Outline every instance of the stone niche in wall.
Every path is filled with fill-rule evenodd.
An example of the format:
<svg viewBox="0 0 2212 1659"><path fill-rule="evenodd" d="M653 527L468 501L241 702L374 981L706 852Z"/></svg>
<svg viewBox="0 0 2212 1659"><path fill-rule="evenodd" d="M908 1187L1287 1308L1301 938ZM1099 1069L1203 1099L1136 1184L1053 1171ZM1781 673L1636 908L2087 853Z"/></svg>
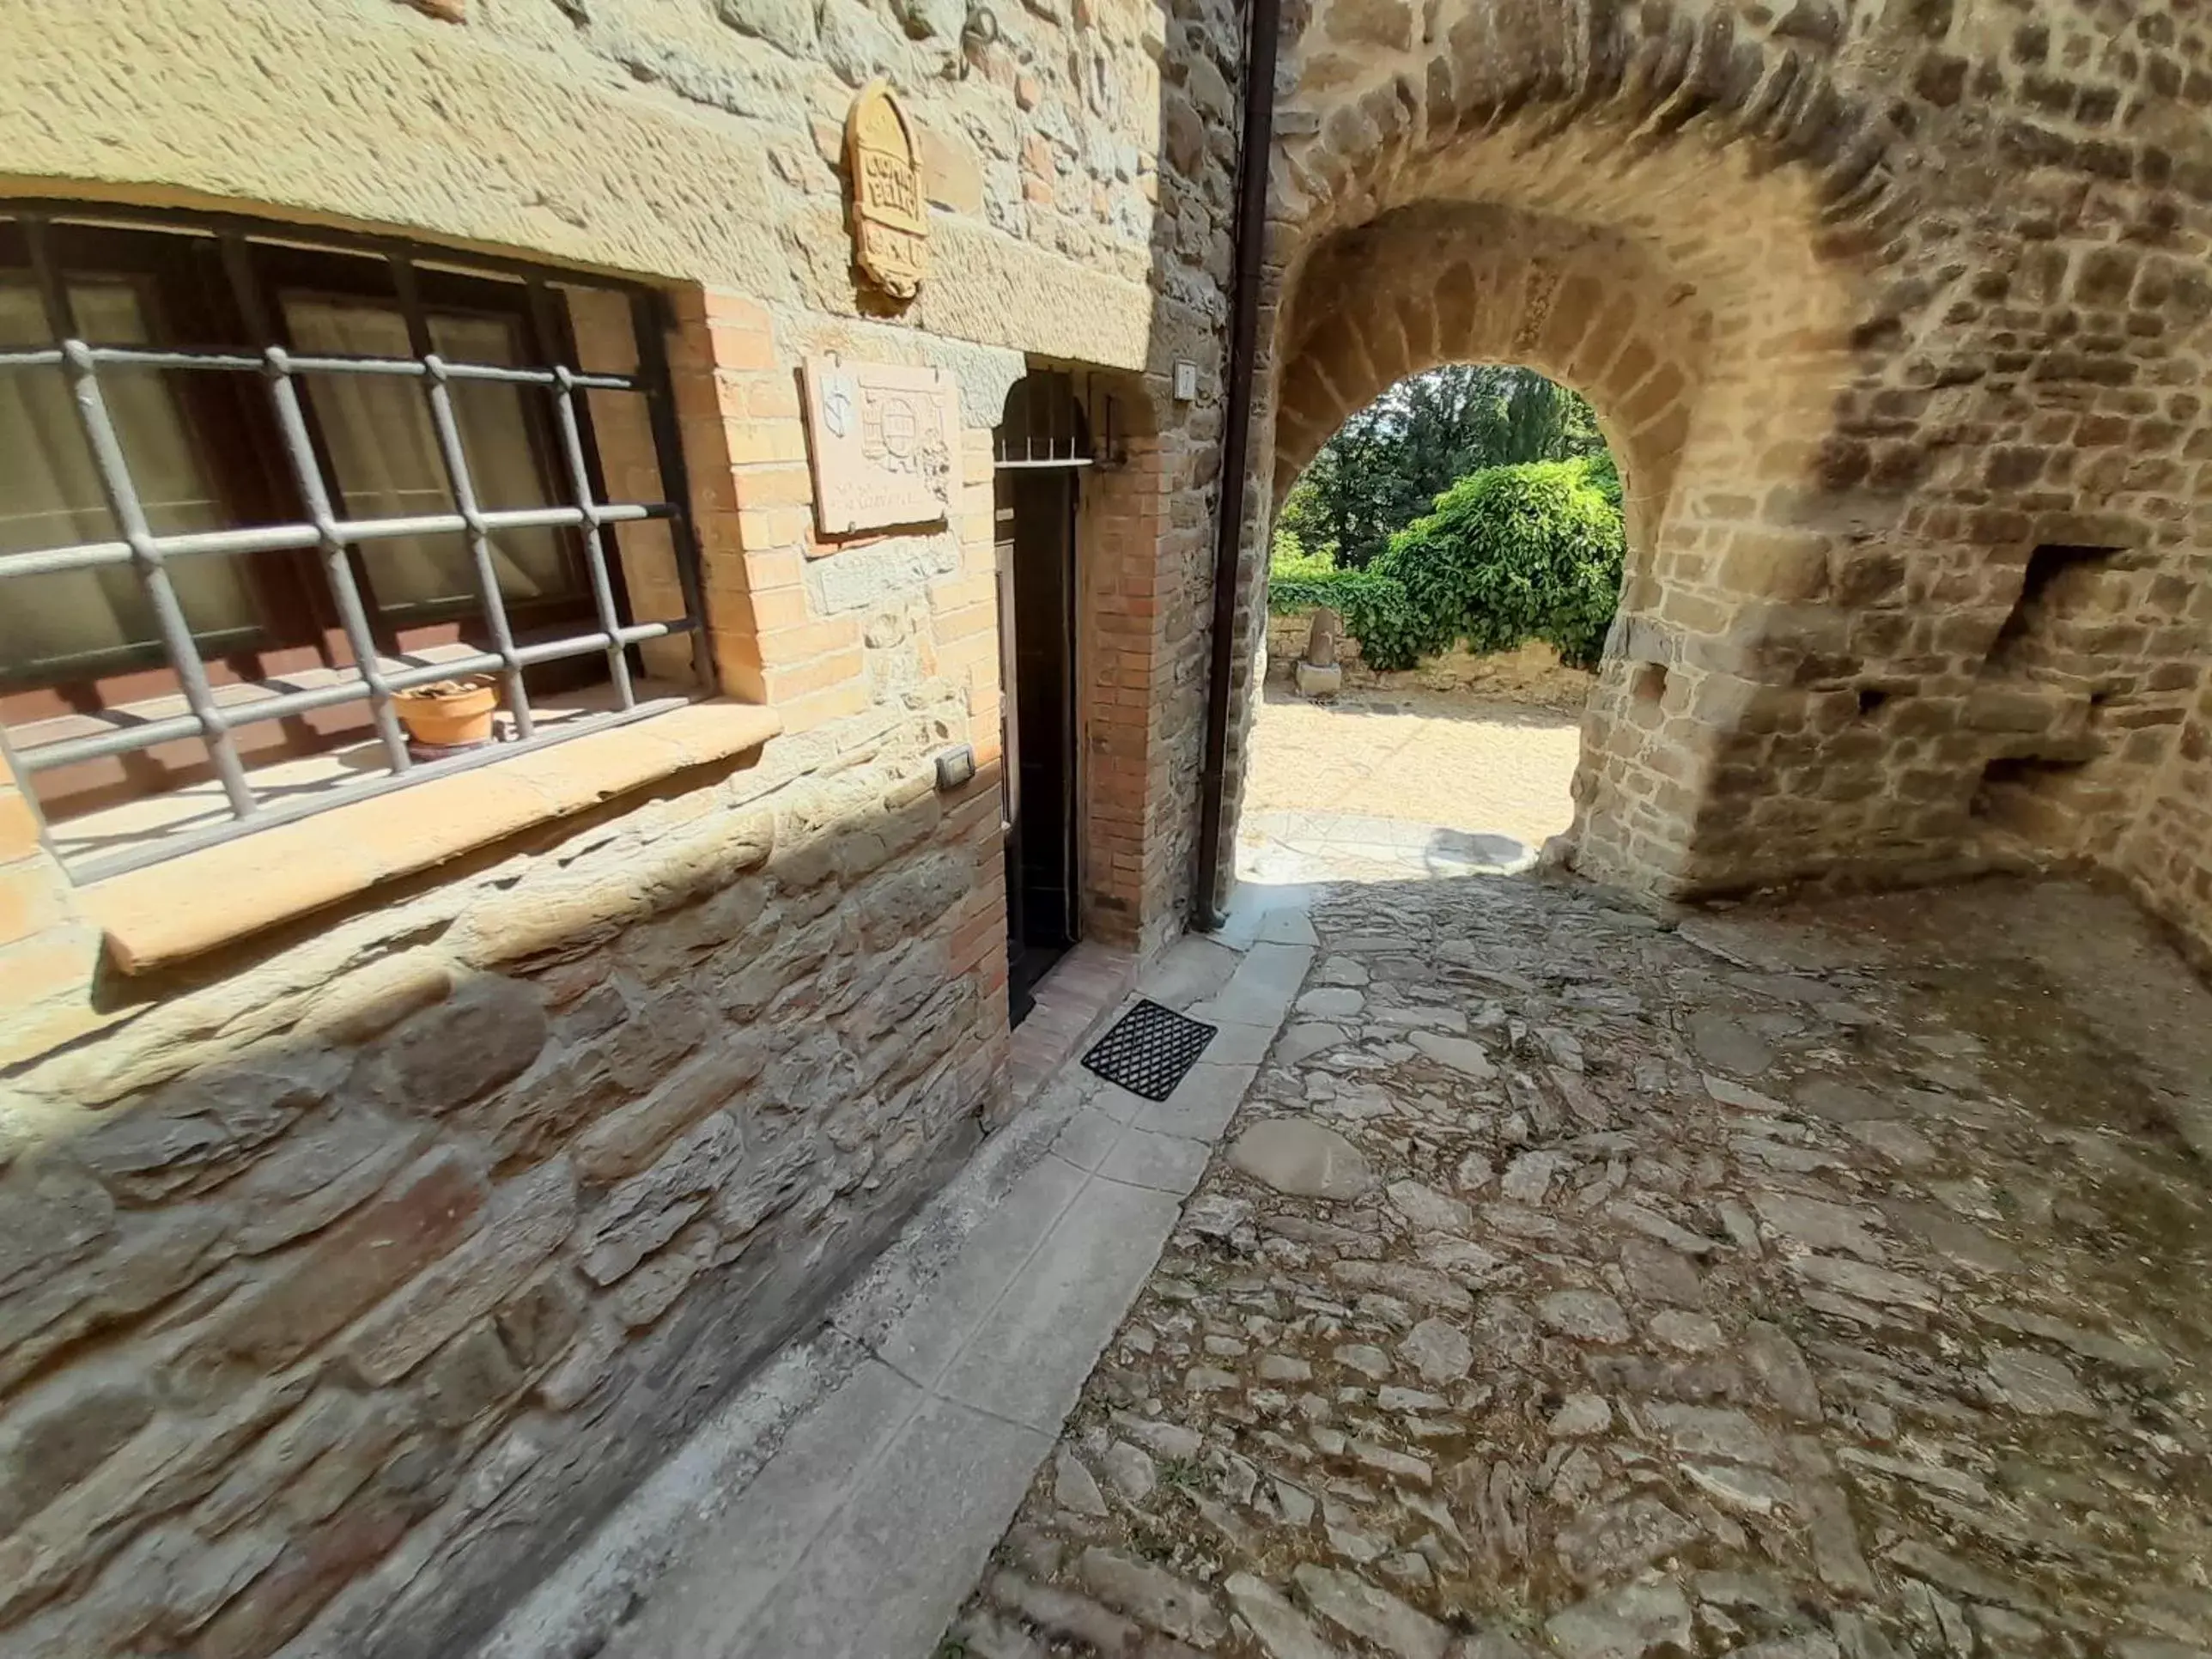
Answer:
<svg viewBox="0 0 2212 1659"><path fill-rule="evenodd" d="M2054 854L2075 852L2083 817L2110 803L2093 766L2110 748L2100 719L2112 692L2112 664L2129 627L2129 554L2116 547L2045 543L2034 548L2026 562L2021 589L1991 646L1973 702L1973 724L1993 741L1972 804L1972 813L1990 829Z"/></svg>

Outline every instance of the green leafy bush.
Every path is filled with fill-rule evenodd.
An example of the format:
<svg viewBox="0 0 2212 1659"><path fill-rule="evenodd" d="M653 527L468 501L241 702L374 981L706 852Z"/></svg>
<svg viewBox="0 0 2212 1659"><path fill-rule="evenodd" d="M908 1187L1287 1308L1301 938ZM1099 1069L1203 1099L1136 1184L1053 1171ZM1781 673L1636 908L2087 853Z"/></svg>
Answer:
<svg viewBox="0 0 2212 1659"><path fill-rule="evenodd" d="M1406 626L1385 628L1387 662L1373 653L1346 607L1346 619L1372 667L1402 666L1463 641L1477 653L1509 649L1532 639L1549 641L1572 666L1594 665L1618 605L1625 556L1621 513L1588 459L1490 468L1462 479L1437 498L1434 512L1397 533L1370 573L1401 587L1406 599Z"/></svg>
<svg viewBox="0 0 2212 1659"><path fill-rule="evenodd" d="M1325 605L1337 610L1344 619L1346 631L1359 642L1363 659L1373 667L1386 669L1411 667L1419 654L1417 642L1425 633L1401 583L1371 570L1337 570L1322 559L1278 559L1272 567L1268 610L1277 615L1296 615Z"/></svg>

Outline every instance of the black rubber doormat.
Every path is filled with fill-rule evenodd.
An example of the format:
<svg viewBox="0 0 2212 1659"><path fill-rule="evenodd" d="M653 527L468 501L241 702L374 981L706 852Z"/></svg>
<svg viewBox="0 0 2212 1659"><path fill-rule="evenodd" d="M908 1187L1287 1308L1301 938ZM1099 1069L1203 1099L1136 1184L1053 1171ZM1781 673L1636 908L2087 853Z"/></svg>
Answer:
<svg viewBox="0 0 2212 1659"><path fill-rule="evenodd" d="M1141 1000L1085 1054L1083 1064L1096 1074L1148 1101L1164 1102L1202 1054L1218 1028L1186 1017L1154 1002Z"/></svg>

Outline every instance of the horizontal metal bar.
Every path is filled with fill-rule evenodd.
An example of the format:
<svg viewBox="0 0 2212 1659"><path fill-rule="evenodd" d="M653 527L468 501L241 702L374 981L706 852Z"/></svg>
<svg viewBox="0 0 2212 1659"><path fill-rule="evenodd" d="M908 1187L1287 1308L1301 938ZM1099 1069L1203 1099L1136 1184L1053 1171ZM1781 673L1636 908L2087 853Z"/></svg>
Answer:
<svg viewBox="0 0 2212 1659"><path fill-rule="evenodd" d="M268 359L227 353L133 347L88 346L88 359L96 365L165 369L258 372L268 368ZM429 372L424 364L416 360L364 357L302 356L285 352L280 357L283 373L380 375L420 379ZM442 366L448 379L550 386L557 385L556 371L449 362ZM570 385L588 389L647 393L651 389L635 377L568 371ZM55 349L0 353L0 370L57 367L64 362L63 352Z"/></svg>
<svg viewBox="0 0 2212 1659"><path fill-rule="evenodd" d="M525 752L615 728L685 706L692 699L672 696L640 703L631 709L577 717L544 728L528 743L490 744L460 755L414 766L407 774L377 775L331 794L267 802L251 821L226 821L198 831L174 831L161 835L147 845L106 856L66 863L72 876L81 882L94 882L146 867L274 825L296 821L437 778L469 771ZM58 838L66 839L66 825Z"/></svg>
<svg viewBox="0 0 2212 1659"><path fill-rule="evenodd" d="M233 731L249 725L290 718L368 698L368 689L365 681L350 679L224 706L221 708L225 726Z"/></svg>
<svg viewBox="0 0 2212 1659"><path fill-rule="evenodd" d="M200 738L203 734L199 719L189 714L152 720L137 721L82 738L27 747L18 744L14 750L17 765L27 773L37 773L70 764L142 750L173 741Z"/></svg>
<svg viewBox="0 0 2212 1659"><path fill-rule="evenodd" d="M995 459L993 464L994 470L1064 470L1091 467L1098 464L1093 457L1073 457L1065 459L1012 460Z"/></svg>
<svg viewBox="0 0 2212 1659"><path fill-rule="evenodd" d="M313 547L320 535L313 525L287 524L153 537L149 544L161 559L219 555L239 555ZM480 522L490 532L544 527L574 527L672 518L678 511L672 502L616 504L586 509L568 506L489 511L480 514ZM0 580L126 563L134 556L130 544L118 540L0 556ZM458 514L339 521L333 527L340 544L357 544L404 537L464 532L467 522Z"/></svg>
<svg viewBox="0 0 2212 1659"><path fill-rule="evenodd" d="M604 631L518 647L517 657L527 665L646 641L692 632L697 624L688 617L670 622L623 625L611 635Z"/></svg>
<svg viewBox="0 0 2212 1659"><path fill-rule="evenodd" d="M386 684L394 692L454 678L498 672L505 666L504 659L493 653L476 652L465 656L441 659L436 662L387 672L385 676Z"/></svg>
<svg viewBox="0 0 2212 1659"><path fill-rule="evenodd" d="M216 352L137 347L94 346L87 343L87 353L91 362L100 367L117 366L128 367L260 372L266 366L261 357Z"/></svg>
<svg viewBox="0 0 2212 1659"><path fill-rule="evenodd" d="M15 750L18 763L29 773L140 750L203 735L198 717L185 714L130 722L103 732ZM364 679L350 678L331 684L217 705L218 722L225 731L371 700L371 688ZM525 667L591 654L692 632L697 624L689 617L674 621L624 625L611 635L605 630L539 641L516 647L515 659ZM502 672L507 660L495 653L477 652L385 672L383 681L392 692L475 674Z"/></svg>
<svg viewBox="0 0 2212 1659"><path fill-rule="evenodd" d="M153 538L160 556L165 559L218 554L241 555L290 550L314 545L316 538L313 526L283 524L262 526L243 526L225 530L179 534Z"/></svg>
<svg viewBox="0 0 2212 1659"><path fill-rule="evenodd" d="M470 527L469 520L459 513L392 519L339 520L334 527L337 539L345 544L361 544L408 536L465 532ZM541 507L482 511L477 520L487 532L542 527L579 527L592 522L589 514L574 506L551 506ZM600 510L608 515L602 522L624 522L672 516L676 510L672 503L627 503Z"/></svg>
<svg viewBox="0 0 2212 1659"><path fill-rule="evenodd" d="M27 578L72 570L129 563L133 556L130 544L118 541L73 545L42 550L0 555L0 581L19 577Z"/></svg>
<svg viewBox="0 0 2212 1659"><path fill-rule="evenodd" d="M295 374L360 374L422 379L434 373L423 360L355 356L307 356L277 349L264 360L252 360L253 368L273 364L282 372ZM435 372L445 378L552 387L559 384L557 371L454 362L441 357ZM571 383L595 389L624 392L645 392L643 383L631 377L603 374L587 375L570 371ZM208 366L228 368L240 366L227 359Z"/></svg>
<svg viewBox="0 0 2212 1659"><path fill-rule="evenodd" d="M492 652L476 652L466 655L385 672L386 684L396 691L472 674L500 672L506 665L505 659ZM611 643L607 634L600 631L585 635L569 635L517 647L516 659L526 666L605 651ZM670 622L625 625L617 630L618 642L624 646L693 632L698 625L693 618L686 617Z"/></svg>
<svg viewBox="0 0 2212 1659"><path fill-rule="evenodd" d="M502 366L482 365L443 360L443 370L451 379L506 382L549 386L557 385L562 370L522 369ZM643 393L650 390L644 382L635 377L568 370L566 374L570 385L588 389Z"/></svg>
<svg viewBox="0 0 2212 1659"><path fill-rule="evenodd" d="M270 366L270 357L182 349L84 344L86 356L94 365L170 369L262 372ZM281 372L298 374L356 374L422 379L430 372L426 364L416 359L298 355L279 349L274 358ZM557 370L446 361L441 370L448 378L551 387L558 385ZM597 390L644 392L650 389L635 377L568 371L570 385ZM0 354L0 368L50 367L64 362L63 351L55 349Z"/></svg>

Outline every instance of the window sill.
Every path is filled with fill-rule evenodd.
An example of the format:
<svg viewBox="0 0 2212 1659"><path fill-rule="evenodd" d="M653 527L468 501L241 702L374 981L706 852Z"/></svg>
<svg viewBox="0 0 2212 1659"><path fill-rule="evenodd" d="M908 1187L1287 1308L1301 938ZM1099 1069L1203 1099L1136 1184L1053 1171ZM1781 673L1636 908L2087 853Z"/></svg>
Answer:
<svg viewBox="0 0 2212 1659"><path fill-rule="evenodd" d="M723 761L758 747L781 730L781 716L761 706L719 700L696 703L326 811L106 879L76 894L79 912L104 930L109 959L124 974L142 974L175 964L552 819L580 811L690 767Z"/></svg>

